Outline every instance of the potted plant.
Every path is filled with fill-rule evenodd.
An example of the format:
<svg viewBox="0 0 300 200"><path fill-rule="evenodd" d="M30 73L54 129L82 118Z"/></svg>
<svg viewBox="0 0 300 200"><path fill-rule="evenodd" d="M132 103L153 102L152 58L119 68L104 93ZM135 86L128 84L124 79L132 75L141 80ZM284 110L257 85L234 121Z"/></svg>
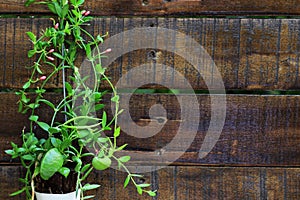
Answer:
<svg viewBox="0 0 300 200"><path fill-rule="evenodd" d="M130 160L130 156L117 156L118 152L124 149L127 145L117 146L117 139L120 134L120 128L117 124L117 118L120 113L119 106L119 97L112 83L105 73L105 68L101 66L101 59L103 55L109 53L111 48L101 53L98 46L103 41L103 37L99 35L94 38L85 28L87 23L91 21L90 12L80 9L85 0L46 0L37 2L33 0L27 0L26 7L33 3L45 4L56 17L51 19L54 24L42 31L39 37L31 32L26 32L33 45L32 49L28 51L28 57L36 60L30 68L31 74L28 80L16 94L20 97L18 103L19 111L27 115L31 125L22 130L22 145L11 142L12 148L5 151L14 159L19 159L26 170L25 177L19 179L24 183L24 187L10 195L15 195L25 192L27 199L34 199L34 197L50 199L62 199L70 195L72 199L86 199L93 196L83 196L84 191L99 188L98 184L84 183L89 174L94 170L105 170L115 163L129 174L123 183L125 188L131 180L139 194L146 193L151 196L155 196L157 192L149 190L150 184L139 184L135 181L135 177L140 177L141 175L131 173L125 164ZM46 98L47 86L53 78L59 74L63 76L63 83L62 96L57 103ZM108 83L113 94L110 103L114 104L115 109L112 119L108 120L107 113L103 110L104 106L102 98L106 94L98 88L104 83ZM80 68L75 64L78 54L85 54L92 72L91 76L82 76ZM52 115L50 121L43 121L43 115L37 111L46 108L51 110ZM65 70L72 73L69 77L65 78ZM50 197L39 192L54 193ZM63 180L65 189L61 189L62 183L56 180ZM93 82L92 87L88 84L91 78ZM58 193L67 193L57 198ZM38 133L38 129L42 130L42 134ZM112 135L106 136L108 131ZM98 114L94 115L97 110Z"/></svg>

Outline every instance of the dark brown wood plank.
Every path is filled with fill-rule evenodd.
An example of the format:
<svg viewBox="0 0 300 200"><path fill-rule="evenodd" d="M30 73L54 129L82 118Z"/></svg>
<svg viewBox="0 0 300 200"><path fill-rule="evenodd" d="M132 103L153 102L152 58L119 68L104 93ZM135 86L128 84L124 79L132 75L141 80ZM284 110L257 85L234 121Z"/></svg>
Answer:
<svg viewBox="0 0 300 200"><path fill-rule="evenodd" d="M158 196L154 199L169 200L183 199L181 200L201 199L288 199L295 200L300 198L299 189L299 178L300 168L245 168L239 167L235 168L231 167L227 168L201 167L178 167L170 166L160 170L145 174L144 181L152 183L154 189L158 189ZM105 171L92 173L88 180L92 183L98 183L102 185L98 190L94 191L97 196L104 200L127 199L153 199L146 196L139 196L131 185L125 190L122 185L126 175L122 172L111 169ZM1 187L0 198L4 200L8 198L8 194L16 190L21 187L18 181L19 176L24 173L22 168L18 166L0 166ZM23 195L8 199L14 200L24 200Z"/></svg>
<svg viewBox="0 0 300 200"><path fill-rule="evenodd" d="M300 165L300 154L299 147L300 139L299 106L300 100L300 96L281 96L237 95L227 95L227 108L225 122L221 135L216 145L209 154L204 159L199 159L198 154L208 130L211 118L211 112L210 99L208 95L197 95L198 102L193 102L189 95L143 94L136 94L131 97L129 108L125 107L130 113L133 122L127 117L121 117L119 120L123 133L119 140L120 144L129 143L129 151L137 151L138 155L134 162L138 163L143 162L164 163L172 162L175 155L182 155L176 162L184 164L206 164L253 165L272 165L276 166L281 165ZM13 94L9 94L1 93L0 98L3 104L0 104L0 160L3 162L9 162L9 157L3 154L3 150L9 147L9 141L14 140L12 141L21 142L20 134L23 126L28 126L25 117L17 113L17 107L15 106L16 98ZM160 104L165 108L167 113L166 117L159 112L154 112L154 116L150 120L149 113L150 107L155 104ZM200 121L198 121L191 115L197 111L190 105L195 105L199 102ZM163 148L172 141L176 145L165 152ZM182 126L183 134L179 138L174 139L179 132L179 126ZM45 118L52 113L48 110L42 110ZM121 100L130 97L129 94L121 94ZM48 94L53 99L60 97L56 94ZM186 152L182 147L185 141L188 144ZM221 123L221 119L217 119L216 124ZM156 126L162 126L161 132ZM193 127L200 125L193 132ZM126 105L120 102L123 109ZM186 114L184 119L182 113L188 113ZM110 112L109 106L106 111ZM141 125L146 127L136 127ZM108 95L106 102L110 97ZM151 121L152 125L148 125ZM183 125L183 122L188 122ZM154 129L158 130L156 133Z"/></svg>
<svg viewBox="0 0 300 200"><path fill-rule="evenodd" d="M300 29L299 19L284 20L276 19L198 19L190 18L186 19L166 18L106 18L104 19L95 19L88 29L95 34L104 34L109 31L109 39L121 32L135 28L157 27L173 29L189 36L205 49L214 60L223 80L226 89L299 89L300 85L299 73ZM195 47L188 44L182 38L169 35L164 36L150 35L151 39L159 36L168 45L175 45L166 47L167 51L156 49L141 49L121 55L108 68L108 74L115 83L125 76L129 70L146 63L153 67L146 72L146 77L154 77L153 80L164 80L170 88L187 89L187 81L195 89L207 89L207 86L199 72L184 58L171 52L174 48L183 49L194 49ZM49 19L26 19L0 19L0 26L3 27L0 31L0 88L20 88L27 78L29 72L24 68L34 61L27 59L27 51L31 46L25 35L26 31L38 32L51 23ZM136 40L131 39L128 43L124 42L125 46L120 46L121 41L117 41L116 46L108 46L113 49L111 56L122 48L127 49L126 45L133 45ZM129 88L136 86L135 79L130 78L122 82L122 87ZM48 88L61 87L60 76L54 78ZM173 73L158 65L162 64L170 67L181 74L183 78L178 78ZM215 74L209 74L206 81L210 81ZM45 74L49 73L49 69L45 69ZM81 65L82 57L77 64Z"/></svg>
<svg viewBox="0 0 300 200"><path fill-rule="evenodd" d="M272 0L268 1L250 2L246 0L239 1L235 0L234 1L226 0L212 1L190 0L117 0L107 1L101 0L95 1L87 0L84 6L87 9L91 10L93 14L100 15L174 15L183 15L181 16L190 15L222 15L220 16L229 15L298 15L300 11L299 5L299 1ZM0 6L1 13L48 13L44 6L33 6L28 8L24 7L25 0L9 0L2 3Z"/></svg>

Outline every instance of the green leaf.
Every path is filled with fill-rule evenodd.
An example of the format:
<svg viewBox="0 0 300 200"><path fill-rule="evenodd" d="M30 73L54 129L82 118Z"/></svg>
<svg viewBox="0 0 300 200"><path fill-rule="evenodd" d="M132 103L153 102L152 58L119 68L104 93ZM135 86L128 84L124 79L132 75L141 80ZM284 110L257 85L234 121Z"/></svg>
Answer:
<svg viewBox="0 0 300 200"><path fill-rule="evenodd" d="M43 73L39 67L37 66L36 65L36 69L39 74L43 74Z"/></svg>
<svg viewBox="0 0 300 200"><path fill-rule="evenodd" d="M89 167L90 169L91 164L86 164L83 168L82 166L81 173L87 172L85 171L88 170Z"/></svg>
<svg viewBox="0 0 300 200"><path fill-rule="evenodd" d="M51 144L55 147L57 148L61 145L62 141L60 139L52 137L51 140Z"/></svg>
<svg viewBox="0 0 300 200"><path fill-rule="evenodd" d="M106 126L107 120L107 115L105 111L103 111L102 120L102 127L104 128Z"/></svg>
<svg viewBox="0 0 300 200"><path fill-rule="evenodd" d="M120 127L118 127L114 132L114 136L115 138L119 136L120 134Z"/></svg>
<svg viewBox="0 0 300 200"><path fill-rule="evenodd" d="M154 197L156 196L156 192L154 191L145 191L147 192L149 196Z"/></svg>
<svg viewBox="0 0 300 200"><path fill-rule="evenodd" d="M137 186L136 187L138 194L142 195L143 191L141 187Z"/></svg>
<svg viewBox="0 0 300 200"><path fill-rule="evenodd" d="M35 0L27 0L25 3L26 8L27 7L31 5L31 4L35 2Z"/></svg>
<svg viewBox="0 0 300 200"><path fill-rule="evenodd" d="M117 103L119 102L119 95L115 95L112 99L111 97L111 101Z"/></svg>
<svg viewBox="0 0 300 200"><path fill-rule="evenodd" d="M9 155L11 155L15 154L15 151L11 149L7 150L5 150L5 153Z"/></svg>
<svg viewBox="0 0 300 200"><path fill-rule="evenodd" d="M69 35L71 34L70 26L68 22L67 21L65 27L64 32Z"/></svg>
<svg viewBox="0 0 300 200"><path fill-rule="evenodd" d="M30 80L26 82L23 86L23 88L24 90L30 87L31 83Z"/></svg>
<svg viewBox="0 0 300 200"><path fill-rule="evenodd" d="M99 35L96 37L97 41L98 42L104 43L102 42L104 42L103 38Z"/></svg>
<svg viewBox="0 0 300 200"><path fill-rule="evenodd" d="M71 85L69 84L71 83L66 82L65 84L67 91L68 95L73 95L74 92Z"/></svg>
<svg viewBox="0 0 300 200"><path fill-rule="evenodd" d="M124 188L126 188L129 183L129 182L131 178L131 177L132 176L128 175L124 182Z"/></svg>
<svg viewBox="0 0 300 200"><path fill-rule="evenodd" d="M49 133L53 134L61 132L61 129L57 127L50 127L48 130Z"/></svg>
<svg viewBox="0 0 300 200"><path fill-rule="evenodd" d="M41 94L46 92L46 90L44 89L38 89L35 91L37 94Z"/></svg>
<svg viewBox="0 0 300 200"><path fill-rule="evenodd" d="M97 142L101 143L105 143L109 141L109 138L105 137L107 138L99 137L97 140Z"/></svg>
<svg viewBox="0 0 300 200"><path fill-rule="evenodd" d="M40 167L36 166L34 170L34 177L36 177L40 172Z"/></svg>
<svg viewBox="0 0 300 200"><path fill-rule="evenodd" d="M118 160L124 163L129 161L131 158L130 156L122 156L124 157L120 157Z"/></svg>
<svg viewBox="0 0 300 200"><path fill-rule="evenodd" d="M64 57L60 54L56 52L53 52L53 55L57 57L62 60L64 60Z"/></svg>
<svg viewBox="0 0 300 200"><path fill-rule="evenodd" d="M30 58L34 56L36 52L36 50L29 50L28 53L28 58Z"/></svg>
<svg viewBox="0 0 300 200"><path fill-rule="evenodd" d="M116 149L116 151L120 151L124 149L128 144L125 144Z"/></svg>
<svg viewBox="0 0 300 200"><path fill-rule="evenodd" d="M136 177L141 178L145 176L138 174L137 174L131 174L132 177Z"/></svg>
<svg viewBox="0 0 300 200"><path fill-rule="evenodd" d="M26 32L26 33L30 39L34 42L36 42L36 37L34 33L30 32Z"/></svg>
<svg viewBox="0 0 300 200"><path fill-rule="evenodd" d="M38 120L39 116L33 115L32 114L29 118L30 121L32 121L36 122Z"/></svg>
<svg viewBox="0 0 300 200"><path fill-rule="evenodd" d="M35 159L32 155L28 154L25 155L24 156L23 154L22 159L26 160L31 161Z"/></svg>
<svg viewBox="0 0 300 200"><path fill-rule="evenodd" d="M75 0L70 0L70 1L72 5L76 5L77 1Z"/></svg>
<svg viewBox="0 0 300 200"><path fill-rule="evenodd" d="M63 150L67 148L71 145L72 142L70 138L67 138L63 140L60 146L60 149Z"/></svg>
<svg viewBox="0 0 300 200"><path fill-rule="evenodd" d="M90 131L85 129L81 130L78 131L79 138L84 138L90 134Z"/></svg>
<svg viewBox="0 0 300 200"><path fill-rule="evenodd" d="M67 178L70 172L70 169L66 167L62 167L57 171L66 178Z"/></svg>
<svg viewBox="0 0 300 200"><path fill-rule="evenodd" d="M80 18L81 14L76 10L74 9L72 10L71 10L74 15L78 18Z"/></svg>
<svg viewBox="0 0 300 200"><path fill-rule="evenodd" d="M96 104L95 107L95 111L98 111L104 108L106 106L103 104Z"/></svg>
<svg viewBox="0 0 300 200"><path fill-rule="evenodd" d="M88 46L87 44L85 49L87 57L89 60L92 60L91 52L91 48L89 43Z"/></svg>
<svg viewBox="0 0 300 200"><path fill-rule="evenodd" d="M40 170L40 174L41 176L44 180L48 180L50 178L61 168L62 168L63 162L64 161L63 156L59 151L57 148L52 148L47 152L41 162Z"/></svg>
<svg viewBox="0 0 300 200"><path fill-rule="evenodd" d="M37 122L37 123L43 130L48 131L48 130L50 127L47 123L43 122Z"/></svg>
<svg viewBox="0 0 300 200"><path fill-rule="evenodd" d="M39 107L39 104L32 103L26 106L30 107L28 108L34 109Z"/></svg>
<svg viewBox="0 0 300 200"><path fill-rule="evenodd" d="M83 4L84 2L84 0L78 0L76 4L78 5L78 6Z"/></svg>
<svg viewBox="0 0 300 200"><path fill-rule="evenodd" d="M83 191L92 190L100 187L100 185L96 184L85 184L82 188Z"/></svg>
<svg viewBox="0 0 300 200"><path fill-rule="evenodd" d="M55 14L57 14L54 4L50 3L48 3L48 6L49 10Z"/></svg>
<svg viewBox="0 0 300 200"><path fill-rule="evenodd" d="M22 189L10 194L9 196L15 196L20 194L26 190L27 188L28 187L23 187Z"/></svg>
<svg viewBox="0 0 300 200"><path fill-rule="evenodd" d="M81 179L81 181L84 181L93 170L93 168L90 168L84 175Z"/></svg>
<svg viewBox="0 0 300 200"><path fill-rule="evenodd" d="M53 2L56 12L57 15L61 18L62 18L62 9L60 5L59 6L58 2Z"/></svg>
<svg viewBox="0 0 300 200"><path fill-rule="evenodd" d="M22 112L23 108L23 104L20 100L18 104L19 106L18 107L18 111L19 113Z"/></svg>
<svg viewBox="0 0 300 200"><path fill-rule="evenodd" d="M151 186L151 184L144 183L146 184L138 184L139 187L143 188Z"/></svg>
<svg viewBox="0 0 300 200"><path fill-rule="evenodd" d="M69 9L69 5L68 4L64 5L64 6L61 13L63 19L68 13Z"/></svg>
<svg viewBox="0 0 300 200"><path fill-rule="evenodd" d="M89 196L85 196L84 195L83 200L90 199L95 197L95 195L87 195Z"/></svg>
<svg viewBox="0 0 300 200"><path fill-rule="evenodd" d="M38 101L44 103L53 109L55 109L55 108L54 104L49 101L45 99L41 99Z"/></svg>
<svg viewBox="0 0 300 200"><path fill-rule="evenodd" d="M104 170L110 167L111 165L111 159L109 157L99 158L98 157L94 157L92 161L92 163L93 167L97 170Z"/></svg>

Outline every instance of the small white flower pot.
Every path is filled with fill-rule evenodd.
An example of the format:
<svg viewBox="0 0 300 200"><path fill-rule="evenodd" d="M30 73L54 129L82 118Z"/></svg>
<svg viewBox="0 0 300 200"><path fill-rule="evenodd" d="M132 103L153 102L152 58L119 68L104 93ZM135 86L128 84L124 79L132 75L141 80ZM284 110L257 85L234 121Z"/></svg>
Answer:
<svg viewBox="0 0 300 200"><path fill-rule="evenodd" d="M76 191L73 192L64 194L55 194L43 193L35 192L35 193L37 200L80 200L80 191L78 191L77 197L76 195Z"/></svg>

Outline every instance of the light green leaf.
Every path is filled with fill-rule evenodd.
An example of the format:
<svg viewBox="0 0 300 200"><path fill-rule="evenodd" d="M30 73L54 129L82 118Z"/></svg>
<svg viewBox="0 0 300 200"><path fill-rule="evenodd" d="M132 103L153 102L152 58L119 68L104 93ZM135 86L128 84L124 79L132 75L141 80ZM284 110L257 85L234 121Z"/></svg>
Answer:
<svg viewBox="0 0 300 200"><path fill-rule="evenodd" d="M48 130L50 127L47 123L43 122L37 122L37 123L43 130L48 131Z"/></svg>
<svg viewBox="0 0 300 200"><path fill-rule="evenodd" d="M30 32L26 32L26 33L30 39L34 42L36 42L36 37L34 33Z"/></svg>
<svg viewBox="0 0 300 200"><path fill-rule="evenodd" d="M92 165L90 164L86 164L86 165L82 167L81 172L82 173L86 172L87 169L88 171L88 168Z"/></svg>
<svg viewBox="0 0 300 200"><path fill-rule="evenodd" d="M119 137L120 133L120 127L118 127L114 132L114 137L116 137L114 138Z"/></svg>
<svg viewBox="0 0 300 200"><path fill-rule="evenodd" d="M91 52L91 48L89 43L88 46L87 44L85 49L87 57L89 60L92 60Z"/></svg>
<svg viewBox="0 0 300 200"><path fill-rule="evenodd" d="M50 127L48 130L49 133L53 134L61 132L61 129L57 127Z"/></svg>
<svg viewBox="0 0 300 200"><path fill-rule="evenodd" d="M100 187L100 185L96 184L85 184L82 188L83 191L92 190Z"/></svg>
<svg viewBox="0 0 300 200"><path fill-rule="evenodd" d="M55 108L54 104L49 101L45 99L41 99L38 101L44 103L53 109L55 109Z"/></svg>
<svg viewBox="0 0 300 200"><path fill-rule="evenodd" d="M23 88L24 90L30 87L31 83L32 82L28 81L23 85Z"/></svg>
<svg viewBox="0 0 300 200"><path fill-rule="evenodd" d="M39 116L33 115L32 114L29 118L30 121L32 121L36 122L38 120Z"/></svg>
<svg viewBox="0 0 300 200"><path fill-rule="evenodd" d="M28 53L28 58L30 58L34 56L36 52L36 50L29 50Z"/></svg>
<svg viewBox="0 0 300 200"><path fill-rule="evenodd" d="M64 161L63 156L59 151L57 148L52 148L47 152L41 162L40 170L40 174L41 176L44 180L48 180L50 178L61 168L62 168L63 162Z"/></svg>
<svg viewBox="0 0 300 200"><path fill-rule="evenodd" d="M27 5L27 7L31 5L31 4L35 2L35 0L27 0L25 4L26 7Z"/></svg>
<svg viewBox="0 0 300 200"><path fill-rule="evenodd" d="M143 191L141 187L137 186L136 187L138 194L142 195Z"/></svg>
<svg viewBox="0 0 300 200"><path fill-rule="evenodd" d="M142 188L148 187L152 185L150 184L145 184L147 183L143 184L139 184L138 186Z"/></svg>
<svg viewBox="0 0 300 200"><path fill-rule="evenodd" d="M156 196L156 192L154 191L145 191L147 192L149 196L153 197Z"/></svg>
<svg viewBox="0 0 300 200"><path fill-rule="evenodd" d="M9 196L15 196L20 194L25 191L27 187L23 187L22 189L10 194Z"/></svg>
<svg viewBox="0 0 300 200"><path fill-rule="evenodd" d="M97 170L104 170L110 167L111 163L111 159L108 157L101 158L95 157L94 157L92 161L92 163L93 167Z"/></svg>
<svg viewBox="0 0 300 200"><path fill-rule="evenodd" d="M57 171L66 178L67 178L70 172L70 169L66 167L62 167Z"/></svg>
<svg viewBox="0 0 300 200"><path fill-rule="evenodd" d="M55 7L52 3L48 3L48 6L49 10L55 14L57 14Z"/></svg>
<svg viewBox="0 0 300 200"><path fill-rule="evenodd" d="M124 163L129 161L131 158L130 156L122 156L124 157L120 157L118 160Z"/></svg>
<svg viewBox="0 0 300 200"><path fill-rule="evenodd" d="M111 97L111 101L117 103L119 102L119 95L115 95L112 99Z"/></svg>
<svg viewBox="0 0 300 200"><path fill-rule="evenodd" d="M68 13L69 9L69 5L67 4L65 5L64 6L62 10L62 13L61 14L63 19Z"/></svg>
<svg viewBox="0 0 300 200"><path fill-rule="evenodd" d="M106 125L107 119L107 115L105 111L103 111L102 120L102 127L104 128Z"/></svg>
<svg viewBox="0 0 300 200"><path fill-rule="evenodd" d="M124 182L124 188L126 188L129 183L129 182L131 178L131 177L132 176L128 175Z"/></svg>
<svg viewBox="0 0 300 200"><path fill-rule="evenodd" d="M120 151L124 149L128 144L125 144L123 145L118 148L117 147L117 151Z"/></svg>
<svg viewBox="0 0 300 200"><path fill-rule="evenodd" d="M62 60L64 60L64 57L60 54L56 52L53 52L53 55L57 57Z"/></svg>

